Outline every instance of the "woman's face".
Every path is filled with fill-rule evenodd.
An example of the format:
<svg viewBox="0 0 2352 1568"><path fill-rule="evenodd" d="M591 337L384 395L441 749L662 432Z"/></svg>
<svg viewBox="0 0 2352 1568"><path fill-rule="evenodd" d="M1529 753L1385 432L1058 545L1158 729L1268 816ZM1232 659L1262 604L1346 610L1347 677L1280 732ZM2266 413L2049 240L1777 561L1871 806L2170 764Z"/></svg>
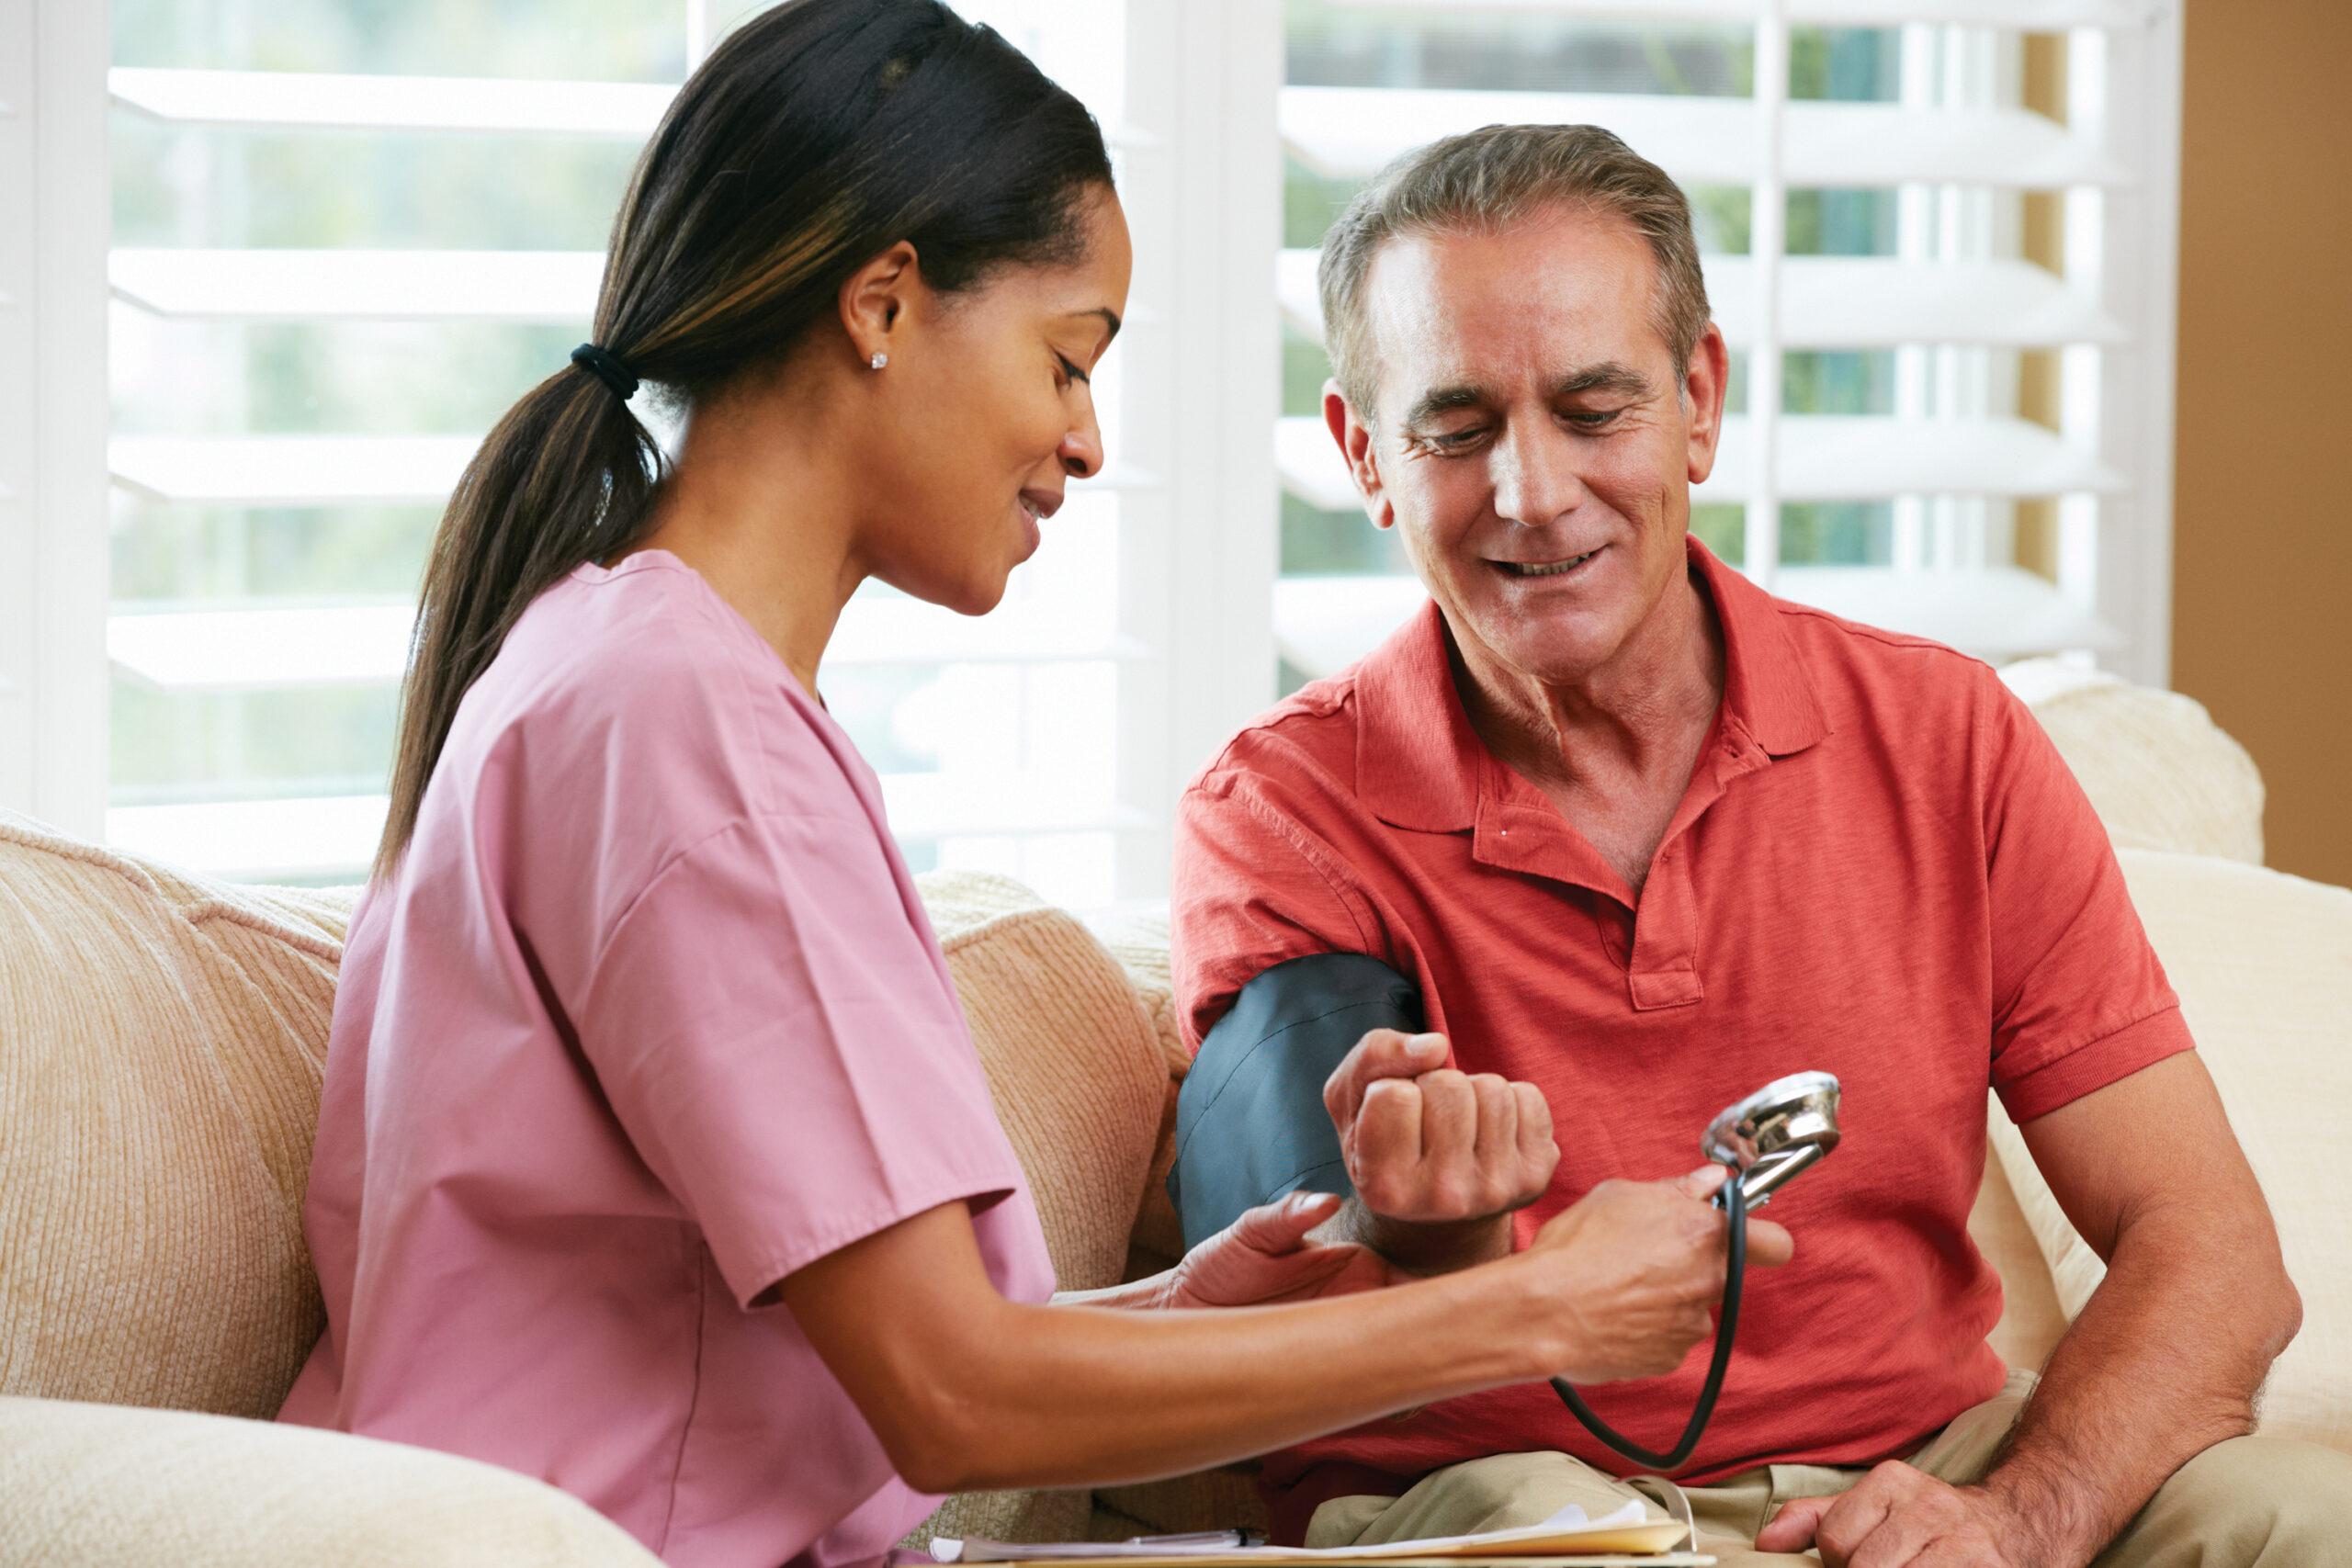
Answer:
<svg viewBox="0 0 2352 1568"><path fill-rule="evenodd" d="M1039 523L1062 506L1068 480L1099 473L1104 457L1090 377L1109 347L1125 307L1133 257L1124 216L1110 188L1098 186L1083 199L1080 215L1085 250L1067 265L1010 267L958 296L917 289L906 308L914 319L890 333L889 365L871 375L892 378L881 403L889 485L861 541L869 571L910 594L967 614L982 614L1001 601L1010 572L1040 546Z"/></svg>

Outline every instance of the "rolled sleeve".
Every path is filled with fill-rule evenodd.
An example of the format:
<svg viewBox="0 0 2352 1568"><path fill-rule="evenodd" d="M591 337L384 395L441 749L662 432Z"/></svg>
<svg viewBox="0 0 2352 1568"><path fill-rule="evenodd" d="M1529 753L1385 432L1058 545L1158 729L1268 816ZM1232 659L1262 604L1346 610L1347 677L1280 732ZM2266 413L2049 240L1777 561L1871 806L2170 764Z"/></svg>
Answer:
<svg viewBox="0 0 2352 1568"><path fill-rule="evenodd" d="M944 971L901 903L884 852L866 821L781 814L738 820L675 857L627 908L606 943L576 1020L581 1044L616 1115L649 1168L697 1224L739 1305L752 1306L779 1280L821 1256L929 1208L963 1198L983 1207L1020 1187L1022 1173L992 1111L984 1077Z"/></svg>
<svg viewBox="0 0 2352 1568"><path fill-rule="evenodd" d="M1994 1014L1990 1081L2014 1121L2028 1122L2192 1045L2176 998L2140 922L2105 829L2055 748L2022 703L1988 676L1992 694L1985 719L1989 768L1985 821Z"/></svg>

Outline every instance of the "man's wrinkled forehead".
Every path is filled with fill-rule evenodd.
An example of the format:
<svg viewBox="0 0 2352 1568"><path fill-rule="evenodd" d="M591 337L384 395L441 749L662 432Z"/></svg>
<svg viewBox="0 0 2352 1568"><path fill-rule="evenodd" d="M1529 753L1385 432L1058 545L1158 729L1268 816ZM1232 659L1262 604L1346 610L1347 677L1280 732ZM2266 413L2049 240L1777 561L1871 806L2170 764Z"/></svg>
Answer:
<svg viewBox="0 0 2352 1568"><path fill-rule="evenodd" d="M1564 367L1607 360L1634 365L1668 355L1653 310L1657 270L1648 248L1630 224L1605 215L1566 209L1535 216L1495 231L1407 231L1382 244L1367 270L1362 299L1369 347L1375 359L1381 409L1403 409L1434 386L1487 382L1499 376L1552 373Z"/></svg>

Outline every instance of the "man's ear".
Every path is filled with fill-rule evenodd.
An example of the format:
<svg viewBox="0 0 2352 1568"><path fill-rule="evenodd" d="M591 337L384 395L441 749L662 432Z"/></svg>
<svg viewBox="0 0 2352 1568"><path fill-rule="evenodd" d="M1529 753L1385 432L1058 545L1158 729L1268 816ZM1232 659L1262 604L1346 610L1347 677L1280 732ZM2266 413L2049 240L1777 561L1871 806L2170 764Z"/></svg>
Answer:
<svg viewBox="0 0 2352 1568"><path fill-rule="evenodd" d="M910 314L908 308L922 284L917 254L910 242L899 241L869 261L844 282L839 294L839 312L852 348L861 364L869 364L876 353L894 353L894 341L902 337Z"/></svg>
<svg viewBox="0 0 2352 1568"><path fill-rule="evenodd" d="M1692 484L1702 483L1710 476L1718 454L1728 381L1728 349L1720 331L1712 321L1693 349L1686 372L1682 394L1688 405L1688 479Z"/></svg>
<svg viewBox="0 0 2352 1568"><path fill-rule="evenodd" d="M1341 452L1367 514L1376 527L1385 529L1395 525L1394 508L1386 495L1379 466L1380 456L1371 427L1360 418L1334 380L1327 379L1323 389L1323 412L1327 426Z"/></svg>

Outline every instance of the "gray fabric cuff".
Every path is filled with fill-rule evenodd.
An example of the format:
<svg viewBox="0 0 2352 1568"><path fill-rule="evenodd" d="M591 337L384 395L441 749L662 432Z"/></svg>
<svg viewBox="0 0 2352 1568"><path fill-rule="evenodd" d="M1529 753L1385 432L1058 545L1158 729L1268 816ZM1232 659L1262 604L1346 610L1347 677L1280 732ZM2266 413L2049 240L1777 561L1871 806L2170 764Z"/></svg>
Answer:
<svg viewBox="0 0 2352 1568"><path fill-rule="evenodd" d="M1205 1039L1180 1091L1175 1134L1176 1155L1167 1180L1188 1249L1221 1230L1248 1209L1300 1190L1352 1196L1335 1129L1321 1098L1326 1081L1365 1032L1381 1027L1419 1033L1422 1014L1418 988L1388 966L1363 954L1333 953L1308 955L1271 967L1249 982Z"/></svg>

